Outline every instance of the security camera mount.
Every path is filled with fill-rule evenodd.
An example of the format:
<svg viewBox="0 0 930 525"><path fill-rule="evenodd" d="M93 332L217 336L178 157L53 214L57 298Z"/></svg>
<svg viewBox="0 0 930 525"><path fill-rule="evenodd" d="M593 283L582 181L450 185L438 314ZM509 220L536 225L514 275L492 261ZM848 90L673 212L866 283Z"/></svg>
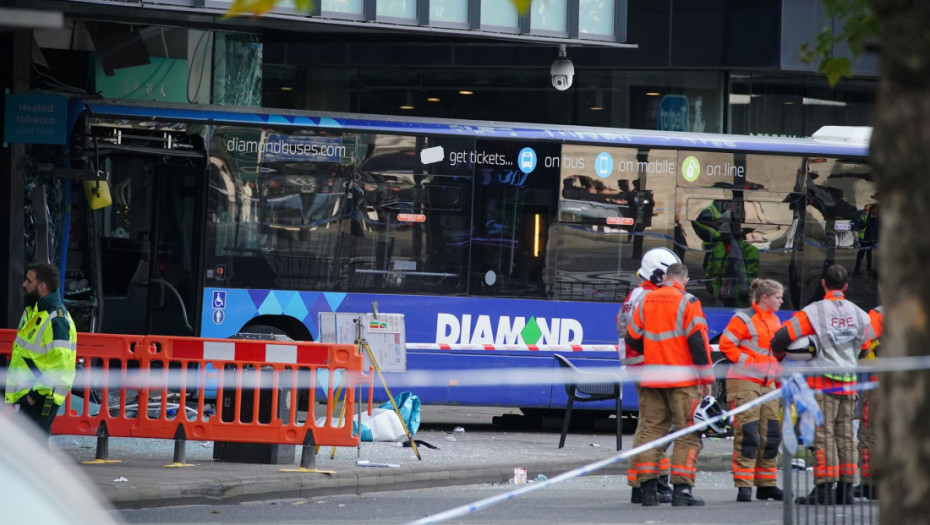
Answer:
<svg viewBox="0 0 930 525"><path fill-rule="evenodd" d="M572 61L567 58L566 47L563 43L559 48L558 58L554 60L550 70L551 80L553 87L560 91L564 91L570 88L573 82L574 68Z"/></svg>

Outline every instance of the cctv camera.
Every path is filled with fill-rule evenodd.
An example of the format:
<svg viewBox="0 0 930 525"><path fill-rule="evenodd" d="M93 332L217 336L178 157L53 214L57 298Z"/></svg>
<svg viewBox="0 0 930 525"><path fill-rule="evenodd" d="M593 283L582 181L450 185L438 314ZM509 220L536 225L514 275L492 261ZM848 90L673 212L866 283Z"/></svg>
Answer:
<svg viewBox="0 0 930 525"><path fill-rule="evenodd" d="M557 58L553 63L551 67L550 72L552 79L552 83L553 87L560 91L565 91L571 87L573 80L574 70L573 63L568 58Z"/></svg>

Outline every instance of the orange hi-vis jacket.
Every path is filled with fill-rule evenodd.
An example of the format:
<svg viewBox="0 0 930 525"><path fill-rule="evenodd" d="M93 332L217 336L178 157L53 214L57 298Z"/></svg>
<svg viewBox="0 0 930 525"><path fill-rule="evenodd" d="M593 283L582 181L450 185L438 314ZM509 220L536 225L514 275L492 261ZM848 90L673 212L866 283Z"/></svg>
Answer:
<svg viewBox="0 0 930 525"><path fill-rule="evenodd" d="M882 336L883 328L883 306L878 306L869 312L870 325L872 327L874 338L880 340ZM875 358L874 353L870 347L870 353L869 358Z"/></svg>
<svg viewBox="0 0 930 525"><path fill-rule="evenodd" d="M727 375L727 379L739 379L752 381L761 385L770 385L780 373L780 366L771 349L771 338L781 325L781 322L774 312L763 310L754 301L751 308L738 310L731 319L720 339L719 350L733 363Z"/></svg>
<svg viewBox="0 0 930 525"><path fill-rule="evenodd" d="M643 353L645 369L642 377L641 386L649 388L671 388L714 383L706 321L700 302L695 296L686 292L680 283L672 281L664 286L647 294L634 312L633 319L626 336L627 347ZM672 366L677 368L662 370L660 366Z"/></svg>
<svg viewBox="0 0 930 525"><path fill-rule="evenodd" d="M873 343L869 345L869 349L868 353L864 359L876 359L877 357L876 352L879 346L883 330L883 306L879 306L869 311L870 324L872 328L874 337ZM872 381L874 381L878 378L873 374L868 378Z"/></svg>

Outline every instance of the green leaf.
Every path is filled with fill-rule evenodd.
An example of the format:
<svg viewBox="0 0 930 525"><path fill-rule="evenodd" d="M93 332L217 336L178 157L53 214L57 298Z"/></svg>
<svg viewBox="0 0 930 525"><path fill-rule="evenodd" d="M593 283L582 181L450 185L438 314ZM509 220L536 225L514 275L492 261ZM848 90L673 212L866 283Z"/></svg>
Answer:
<svg viewBox="0 0 930 525"><path fill-rule="evenodd" d="M828 58L823 60L820 65L819 71L825 74L831 87L834 87L843 77L851 77L851 70L852 62L847 58Z"/></svg>

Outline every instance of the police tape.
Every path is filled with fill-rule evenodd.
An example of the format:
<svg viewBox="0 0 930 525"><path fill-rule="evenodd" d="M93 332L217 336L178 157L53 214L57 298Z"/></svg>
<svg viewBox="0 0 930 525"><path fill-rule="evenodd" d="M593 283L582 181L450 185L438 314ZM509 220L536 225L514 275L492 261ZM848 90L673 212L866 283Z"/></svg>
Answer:
<svg viewBox="0 0 930 525"><path fill-rule="evenodd" d="M672 383L695 378L695 368L687 366L651 366L620 367L619 363L602 360L573 360L580 370L559 369L553 359L548 366L494 368L466 368L421 370L409 369L404 372L389 372L385 375L392 378L392 384L408 389L435 387L557 385L569 382L584 383L601 382L640 383L645 379L654 381L657 376L664 382ZM766 374L769 379L780 380L798 372L806 376L829 374L877 374L895 372L913 373L930 368L930 355L922 356L887 358L862 362L854 368L850 368L804 362L773 363L770 373ZM81 371L82 381L109 388L148 389L165 388L177 391L185 387L190 391L199 381L197 368L144 371L136 371L121 377L99 367ZM258 374L254 386L261 389L288 388L293 384L307 384L307 376L314 373L307 369L297 369L294 373L275 380L271 374ZM720 361L704 373L719 381L726 380L731 364ZM328 383L329 370L322 370L317 376L318 386L325 387ZM0 366L0 384L5 383L7 369ZM337 368L332 371L337 383L344 370Z"/></svg>
<svg viewBox="0 0 930 525"><path fill-rule="evenodd" d="M739 407L710 418L703 422L676 431L657 439L600 461L589 464L558 475L543 481L501 494L486 498L439 513L431 515L409 523L408 525L422 525L436 523L467 515L528 493L545 488L564 481L595 472L612 464L632 457L651 449L664 445L693 432L699 431L712 424L750 409L754 407L776 399L782 395L782 389L776 389Z"/></svg>

